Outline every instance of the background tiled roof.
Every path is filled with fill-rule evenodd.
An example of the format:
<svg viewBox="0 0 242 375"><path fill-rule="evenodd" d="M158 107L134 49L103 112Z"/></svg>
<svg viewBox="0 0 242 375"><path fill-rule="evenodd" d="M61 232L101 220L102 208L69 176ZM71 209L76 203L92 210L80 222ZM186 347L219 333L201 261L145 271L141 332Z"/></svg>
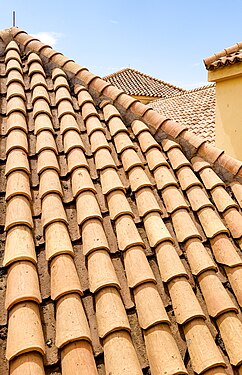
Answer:
<svg viewBox="0 0 242 375"><path fill-rule="evenodd" d="M145 74L133 69L129 68L124 69L109 75L103 78L105 80L111 83L120 89L124 90L124 92L130 95L143 96L158 97L167 98L176 94L187 91L168 83Z"/></svg>
<svg viewBox="0 0 242 375"><path fill-rule="evenodd" d="M207 70L214 70L227 65L231 65L242 61L242 42L239 42L234 45L214 54L214 55L204 59L204 62Z"/></svg>
<svg viewBox="0 0 242 375"><path fill-rule="evenodd" d="M176 121L180 122L196 134L210 142L214 143L215 133L215 85L210 85L197 89L188 91L188 92L165 99L161 99L150 102L149 106L159 112Z"/></svg>

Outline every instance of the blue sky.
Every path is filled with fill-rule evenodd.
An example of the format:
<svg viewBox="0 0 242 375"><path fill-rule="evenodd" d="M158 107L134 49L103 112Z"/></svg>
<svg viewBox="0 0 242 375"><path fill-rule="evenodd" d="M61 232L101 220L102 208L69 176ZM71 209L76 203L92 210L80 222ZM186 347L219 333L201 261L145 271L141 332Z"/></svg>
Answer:
<svg viewBox="0 0 242 375"><path fill-rule="evenodd" d="M90 71L102 76L126 67L131 67L184 88L192 88L207 84L207 74L202 60L213 53L242 40L241 22L242 6L242 0L209 0L165 0L81 0L77 1L59 0L39 1L31 0L0 0L1 7L0 28L9 28L12 24L12 11L16 10L16 21L18 26L31 34L38 34L39 38L53 44L54 48L83 65L88 67Z"/></svg>

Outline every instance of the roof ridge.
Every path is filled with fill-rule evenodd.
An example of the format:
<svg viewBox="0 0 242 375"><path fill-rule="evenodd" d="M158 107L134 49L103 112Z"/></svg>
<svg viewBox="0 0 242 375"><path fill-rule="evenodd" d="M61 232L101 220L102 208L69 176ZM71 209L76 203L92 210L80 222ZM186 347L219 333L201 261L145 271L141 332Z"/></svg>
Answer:
<svg viewBox="0 0 242 375"><path fill-rule="evenodd" d="M153 101L154 102L163 101L176 98L178 97L185 96L193 92L197 92L211 88L216 86L216 83L211 83L213 84L210 84L196 88L188 90L185 92L178 93L171 96L167 98L160 98Z"/></svg>
<svg viewBox="0 0 242 375"><path fill-rule="evenodd" d="M241 51L242 47L242 42L239 42L234 45L224 49L221 51L217 52L212 55L208 57L203 59L206 69L209 70L214 69L213 63L222 58L238 52Z"/></svg>
<svg viewBox="0 0 242 375"><path fill-rule="evenodd" d="M17 27L14 27L10 29L14 40L21 44L26 48L41 54L55 65L61 68L71 76L79 80L86 86L97 92L102 97L106 97L112 100L123 113L129 112L127 114L133 118L140 119L149 126L151 133L156 136L158 140L165 135L177 140L183 147L184 152L191 158L196 155L202 157L216 167L226 172L235 177L242 178L242 161L235 159L216 147L211 145L201 137L196 135L189 131L187 127L168 118L145 105L103 79L92 73L86 68L76 63L57 51L36 39Z"/></svg>
<svg viewBox="0 0 242 375"><path fill-rule="evenodd" d="M129 70L136 73L141 75L144 77L149 78L153 80L166 85L170 87L178 89L183 91L187 91L186 90L180 87L174 85L165 81L154 77L145 73L139 71L133 68L124 68L120 70L104 77L102 78L105 79L105 80L116 76L119 74Z"/></svg>

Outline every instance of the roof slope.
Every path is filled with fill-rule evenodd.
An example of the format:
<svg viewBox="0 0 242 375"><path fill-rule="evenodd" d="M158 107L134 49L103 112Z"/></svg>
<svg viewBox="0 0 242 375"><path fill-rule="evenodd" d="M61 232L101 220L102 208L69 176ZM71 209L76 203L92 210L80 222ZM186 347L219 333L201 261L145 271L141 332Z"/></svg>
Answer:
<svg viewBox="0 0 242 375"><path fill-rule="evenodd" d="M218 52L213 55L209 57L204 59L204 62L207 70L214 70L227 65L231 65L242 61L242 42L239 42L232 46L222 50L222 51Z"/></svg>
<svg viewBox="0 0 242 375"><path fill-rule="evenodd" d="M166 98L171 96L185 91L184 89L180 88L168 83L161 80L157 79L133 69L129 68L126 68L102 78L122 90L126 93L130 95L141 96L155 97L159 97Z"/></svg>
<svg viewBox="0 0 242 375"><path fill-rule="evenodd" d="M2 373L21 374L60 374L111 375L174 374L234 374L242 362L242 325L238 313L242 305L242 261L241 257L242 219L240 208L242 204L241 163L191 133L183 126L153 111L54 50L31 37L20 29L14 28L0 34L4 53L0 59L1 115L0 160L1 222L3 266L1 270L1 304L6 292L5 305L6 309L1 316L1 350L8 349L1 355L0 368Z"/></svg>
<svg viewBox="0 0 242 375"><path fill-rule="evenodd" d="M193 133L202 137L210 143L214 143L215 137L215 92L216 94L215 84L192 90L170 98L156 100L149 103L149 106L155 110L174 120L179 122L188 127Z"/></svg>

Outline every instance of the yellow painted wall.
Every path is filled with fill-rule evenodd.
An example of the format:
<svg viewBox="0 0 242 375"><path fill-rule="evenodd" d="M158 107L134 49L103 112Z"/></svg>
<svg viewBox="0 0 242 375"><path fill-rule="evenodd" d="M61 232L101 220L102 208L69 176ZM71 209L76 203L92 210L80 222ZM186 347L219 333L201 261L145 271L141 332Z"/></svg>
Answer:
<svg viewBox="0 0 242 375"><path fill-rule="evenodd" d="M216 81L216 106L215 129L215 142L216 146L222 149L230 155L238 159L242 160L242 64L237 64L240 66L233 65L230 67L221 68L213 72L214 71L209 72L209 81ZM229 70L231 67L231 77L229 74Z"/></svg>

